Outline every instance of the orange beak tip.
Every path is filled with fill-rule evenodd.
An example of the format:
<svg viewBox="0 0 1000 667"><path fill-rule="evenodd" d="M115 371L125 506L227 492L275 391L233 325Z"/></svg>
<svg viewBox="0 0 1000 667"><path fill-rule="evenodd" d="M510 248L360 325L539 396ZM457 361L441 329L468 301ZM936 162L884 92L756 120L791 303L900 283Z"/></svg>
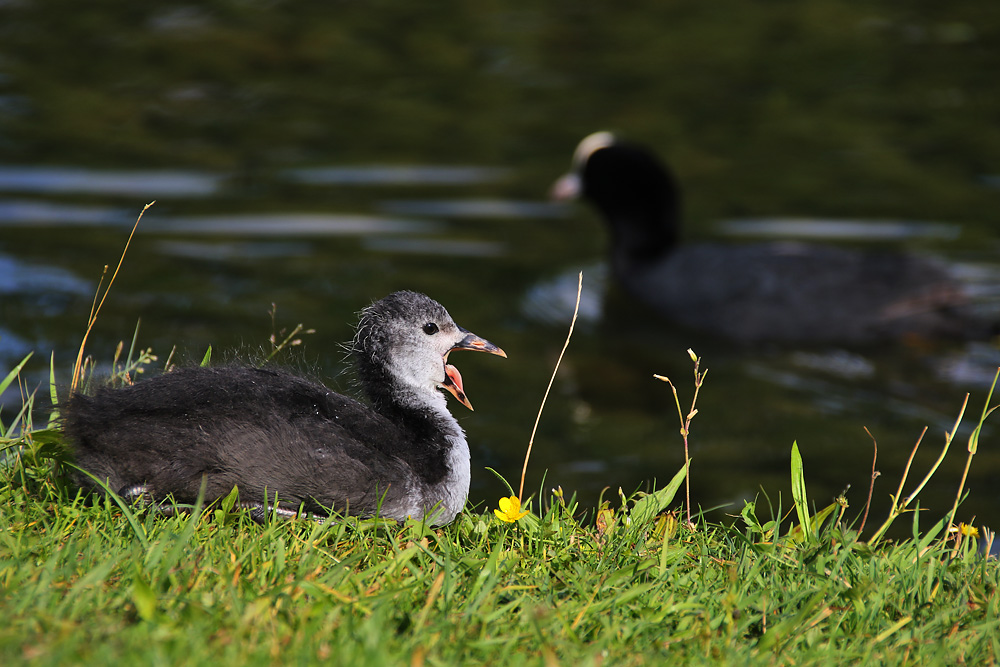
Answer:
<svg viewBox="0 0 1000 667"><path fill-rule="evenodd" d="M439 385L450 393L461 403L470 410L474 411L472 406L465 393L461 375L457 368L447 363L445 369L445 380Z"/></svg>

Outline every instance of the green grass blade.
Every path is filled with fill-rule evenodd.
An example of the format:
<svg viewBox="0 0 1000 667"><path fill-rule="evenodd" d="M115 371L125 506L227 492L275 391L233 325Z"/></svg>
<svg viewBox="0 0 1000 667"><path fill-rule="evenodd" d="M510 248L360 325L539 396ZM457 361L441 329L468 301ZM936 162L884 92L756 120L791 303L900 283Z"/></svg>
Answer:
<svg viewBox="0 0 1000 667"><path fill-rule="evenodd" d="M510 484L507 481L499 472L492 468L486 465L485 469L490 472L494 474L506 487L511 496L515 495Z"/></svg>
<svg viewBox="0 0 1000 667"><path fill-rule="evenodd" d="M6 439L12 438L17 428L22 422L26 422L25 417L30 415L33 404L33 393L22 404L21 408L12 421L5 429L0 428L0 436ZM22 438L19 437L14 440L18 441ZM21 432L23 437L24 430Z"/></svg>
<svg viewBox="0 0 1000 667"><path fill-rule="evenodd" d="M660 512L667 508L671 503L684 480L687 468L690 462L680 469L666 486L635 501L632 508L631 515L633 526L644 527Z"/></svg>
<svg viewBox="0 0 1000 667"><path fill-rule="evenodd" d="M20 363L12 369L5 378L0 383L0 394L2 394L19 374L27 362L33 354L33 352L29 352Z"/></svg>
<svg viewBox="0 0 1000 667"><path fill-rule="evenodd" d="M800 525L803 531L806 540L811 540L815 537L812 530L812 523L809 510L804 477L804 468L801 456L796 442L793 442L791 457L791 485L793 500Z"/></svg>
<svg viewBox="0 0 1000 667"><path fill-rule="evenodd" d="M49 395L52 407L47 426L50 428L54 426L59 419L60 413L58 408L59 404L58 395L55 377L54 364L54 352L52 352L50 358L49 387Z"/></svg>
<svg viewBox="0 0 1000 667"><path fill-rule="evenodd" d="M139 333L141 322L141 317L137 322L130 345L125 364L125 368L128 369L132 367L136 345Z"/></svg>
<svg viewBox="0 0 1000 667"><path fill-rule="evenodd" d="M138 567L133 577L132 588L132 600L139 616L142 620L149 621L155 620L157 607L157 596L149 584L145 581Z"/></svg>
<svg viewBox="0 0 1000 667"><path fill-rule="evenodd" d="M982 428L986 420L999 406L990 407L990 403L998 381L1000 378L1000 368L998 368L985 401L983 411L980 419L970 435L968 442L968 449L969 453L973 454L977 453L979 440Z"/></svg>

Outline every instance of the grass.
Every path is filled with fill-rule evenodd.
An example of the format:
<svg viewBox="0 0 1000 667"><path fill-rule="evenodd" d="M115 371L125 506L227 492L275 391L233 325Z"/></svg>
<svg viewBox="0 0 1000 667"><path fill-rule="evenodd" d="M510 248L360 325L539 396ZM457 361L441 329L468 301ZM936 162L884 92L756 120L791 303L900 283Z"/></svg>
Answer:
<svg viewBox="0 0 1000 667"><path fill-rule="evenodd" d="M171 518L137 511L110 498L87 500L63 483L59 430L33 424L33 396L26 395L22 412L1 430L7 457L0 486L0 660L5 664L214 664L391 664L428 665L476 664L603 665L682 664L994 664L1000 651L1000 576L996 560L984 558L969 526L948 532L953 514L930 520L904 506L913 525L911 539L890 542L879 532L866 540L844 520L846 507L809 508L801 462L792 451L793 522L783 508L746 503L731 526L708 522L696 513L690 526L674 501L686 469L652 495L639 494L588 511L560 490L540 489L529 505L534 512L516 523L501 522L486 508L469 508L446 528L350 518L325 524L280 520L261 526L222 505Z"/></svg>

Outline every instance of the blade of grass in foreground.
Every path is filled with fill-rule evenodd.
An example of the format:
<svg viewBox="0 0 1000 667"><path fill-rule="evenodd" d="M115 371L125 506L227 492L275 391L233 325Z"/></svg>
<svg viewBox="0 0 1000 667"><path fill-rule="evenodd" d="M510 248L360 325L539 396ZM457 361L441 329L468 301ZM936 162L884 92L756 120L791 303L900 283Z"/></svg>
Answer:
<svg viewBox="0 0 1000 667"><path fill-rule="evenodd" d="M793 499L800 526L807 541L812 541L814 537L809 509L804 477L804 469L802 460L796 441L792 444L791 457L791 487Z"/></svg>
<svg viewBox="0 0 1000 667"><path fill-rule="evenodd" d="M3 393L19 374L25 365L34 353L30 351L19 364L14 367L2 381L0 381L0 394Z"/></svg>
<svg viewBox="0 0 1000 667"><path fill-rule="evenodd" d="M49 382L49 395L52 407L47 426L49 428L53 428L59 420L60 413L58 395L55 377L55 355L53 350L50 357Z"/></svg>
<svg viewBox="0 0 1000 667"><path fill-rule="evenodd" d="M665 509L672 503L676 494L684 480L690 463L688 462L678 471L666 486L635 501L631 511L631 517L634 526L645 526L652 518Z"/></svg>

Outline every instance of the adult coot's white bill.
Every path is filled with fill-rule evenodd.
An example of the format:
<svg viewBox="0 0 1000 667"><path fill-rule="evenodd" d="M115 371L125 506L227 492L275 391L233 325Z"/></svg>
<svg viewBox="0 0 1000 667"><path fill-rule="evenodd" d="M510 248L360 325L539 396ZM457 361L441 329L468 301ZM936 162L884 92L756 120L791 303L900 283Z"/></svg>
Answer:
<svg viewBox="0 0 1000 667"><path fill-rule="evenodd" d="M423 517L437 525L450 523L465 504L470 484L470 452L462 429L447 408L444 388L471 410L458 370L447 361L452 350L478 350L505 357L502 349L458 326L441 304L422 294L401 290L362 310L352 347L358 374L370 406L336 393L326 387L283 371L233 367L180 369L119 389L104 388L92 396L74 395L62 408L64 428L74 448L77 464L125 496L161 502L169 496L179 503L195 502L204 479L207 502L223 497L237 485L242 502L259 518L271 511L292 517L300 507L324 515L330 510L364 516L379 515L392 518ZM80 475L80 485L92 488L92 480Z"/></svg>

